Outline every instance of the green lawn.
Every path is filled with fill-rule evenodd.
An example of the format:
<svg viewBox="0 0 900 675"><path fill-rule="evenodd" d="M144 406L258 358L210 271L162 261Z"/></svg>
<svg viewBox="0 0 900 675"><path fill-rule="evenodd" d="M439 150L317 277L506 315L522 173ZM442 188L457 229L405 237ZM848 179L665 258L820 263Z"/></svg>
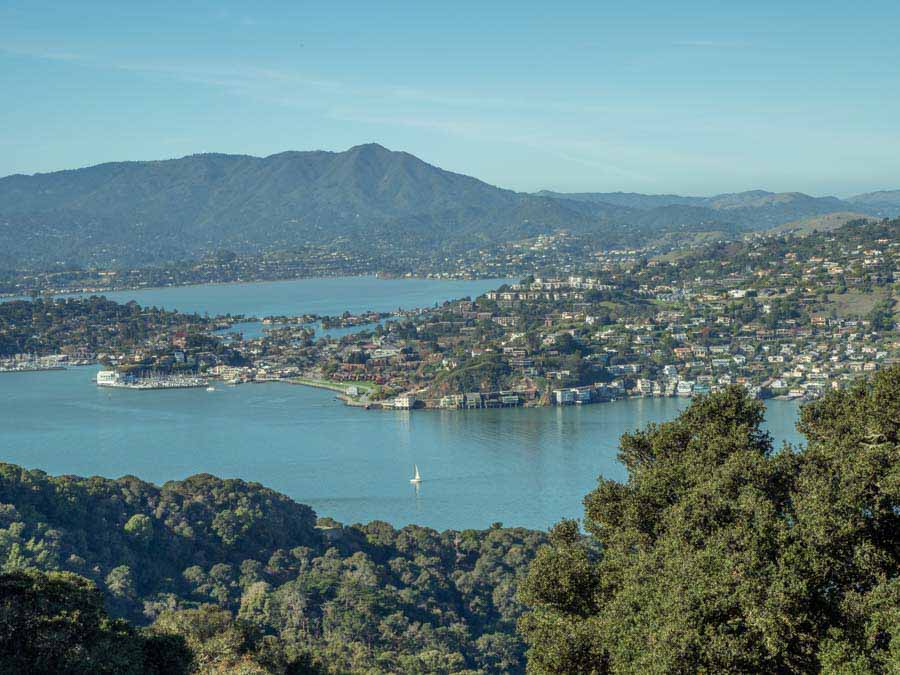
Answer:
<svg viewBox="0 0 900 675"><path fill-rule="evenodd" d="M891 288L879 288L870 293L851 290L843 294L829 294L827 304L823 307L826 311L833 310L838 318L861 318L866 316L872 309L877 302L889 296L891 292Z"/></svg>
<svg viewBox="0 0 900 675"><path fill-rule="evenodd" d="M348 388L355 385L362 393L369 394L376 390L378 386L375 382L368 381L352 382L347 382L324 379L316 379L300 377L293 377L290 381L300 384L331 389L345 393Z"/></svg>

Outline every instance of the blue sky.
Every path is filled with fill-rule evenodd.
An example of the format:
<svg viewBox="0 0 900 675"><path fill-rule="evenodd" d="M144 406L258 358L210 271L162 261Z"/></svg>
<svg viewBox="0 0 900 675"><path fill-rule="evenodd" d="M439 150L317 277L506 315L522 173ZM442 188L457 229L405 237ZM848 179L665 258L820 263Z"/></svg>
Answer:
<svg viewBox="0 0 900 675"><path fill-rule="evenodd" d="M56 170L121 159L160 159L207 151L264 155L290 149L341 149L371 141L410 152L434 164L517 190L630 191L706 194L755 188L844 195L875 189L900 188L900 8L896 2L585 2L340 2L111 2L26 0L0 4L0 175Z"/></svg>

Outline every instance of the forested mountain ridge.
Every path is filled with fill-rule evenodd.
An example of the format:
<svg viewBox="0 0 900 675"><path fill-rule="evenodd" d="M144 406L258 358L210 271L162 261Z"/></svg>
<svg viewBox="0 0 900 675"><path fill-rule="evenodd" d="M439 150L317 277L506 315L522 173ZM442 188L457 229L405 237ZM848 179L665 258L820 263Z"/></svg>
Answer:
<svg viewBox="0 0 900 675"><path fill-rule="evenodd" d="M0 562L5 573L21 570L59 571L82 576L99 585L111 613L139 625L148 623L209 632L210 640L234 630L244 635L233 648L236 659L265 635L278 640L277 650L284 663L326 663L332 671L427 672L429 663L442 663L448 672L471 670L522 672L524 647L513 631L523 607L515 598L518 580L546 536L540 532L496 527L486 531L437 531L413 525L397 530L382 522L343 527L328 521L318 528L313 510L261 485L200 475L156 486L128 476L116 480L50 475L3 463L0 467ZM29 587L29 579L18 579L13 585ZM201 630L198 621L215 626Z"/></svg>
<svg viewBox="0 0 900 675"><path fill-rule="evenodd" d="M339 152L285 152L262 158L243 155L203 154L162 161L108 163L75 170L0 178L0 263L11 269L42 268L55 264L138 265L195 258L225 248L239 252L280 251L310 245L327 245L342 250L425 252L472 248L566 230L593 235L600 246L636 245L668 233L697 230L735 233L744 229L739 222L702 209L655 213L613 204L514 192L435 167L407 153L392 151L374 143Z"/></svg>
<svg viewBox="0 0 900 675"><path fill-rule="evenodd" d="M36 256L38 248L49 250L37 259L52 260L50 253L67 261L116 260L132 264L194 256L223 247L239 251L277 250L308 244L371 242L398 236L412 237L409 243L429 248L450 242L490 241L531 235L562 227L589 228L622 210L611 206L606 211L574 201L543 198L496 188L471 177L439 169L407 154L369 143L343 152L286 152L263 158L239 155L203 154L165 161L108 163L81 169L29 176L15 175L0 179L0 241L27 260Z"/></svg>
<svg viewBox="0 0 900 675"><path fill-rule="evenodd" d="M861 194L852 197L846 200L858 207L861 206L867 209L868 212L876 216L893 217L900 215L900 190L882 190Z"/></svg>
<svg viewBox="0 0 900 675"><path fill-rule="evenodd" d="M590 211L576 204L567 204L497 188L470 177L439 169L405 152L393 152L373 143L341 152L285 152L262 158L243 155L203 154L163 161L107 163L86 168L31 176L15 175L0 179L0 210L6 213L50 213L62 211L99 218L140 219L158 225L162 233L167 226L188 225L188 234L201 234L216 225L228 236L233 228L272 227L271 223L295 221L308 227L355 227L361 223L386 222L415 216L457 218L468 209L478 207L487 225L506 215L506 210L540 213L546 207L546 216L573 218Z"/></svg>
<svg viewBox="0 0 900 675"><path fill-rule="evenodd" d="M759 190L706 197L628 193L523 193L496 187L472 177L440 169L406 152L391 151L377 144L364 144L342 152L290 151L263 157L210 153L157 161L112 162L84 168L31 175L18 174L0 178L0 268L39 269L62 265L91 265L116 268L192 260L225 249L243 253L278 252L320 245L336 251L415 255L472 250L564 230L587 236L598 248L630 247L697 232L729 237L829 213L854 212L878 216L900 215L896 192L870 193L847 200Z"/></svg>

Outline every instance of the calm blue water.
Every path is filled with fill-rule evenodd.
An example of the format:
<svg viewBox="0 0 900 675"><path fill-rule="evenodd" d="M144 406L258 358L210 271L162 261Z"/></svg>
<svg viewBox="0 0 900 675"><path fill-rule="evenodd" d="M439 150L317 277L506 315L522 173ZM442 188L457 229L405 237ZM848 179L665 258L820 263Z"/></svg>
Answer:
<svg viewBox="0 0 900 675"><path fill-rule="evenodd" d="M102 295L119 302L135 301L142 306L152 306L184 312L208 313L212 315L238 314L260 317L311 313L323 315L339 314L345 312L388 311L432 306L436 303L468 296L473 298L504 283L514 281L506 279L457 280L408 279L380 279L373 277L334 277L270 282L221 284L107 292Z"/></svg>
<svg viewBox="0 0 900 675"><path fill-rule="evenodd" d="M580 517L582 496L594 487L598 475L619 479L625 474L615 458L619 434L650 422L671 419L687 402L680 399L631 400L585 407L435 412L369 411L344 406L328 391L276 383L204 390L130 391L99 389L91 383L95 368L79 368L56 372L0 374L0 456L2 460L55 473L118 477L129 473L157 483L201 472L258 481L345 523L382 519L398 526L413 522L439 528L485 527L497 520L509 525L545 528L564 516ZM768 424L776 439L800 440L793 430L797 404L773 401L768 407ZM418 496L408 480L416 462L424 478Z"/></svg>

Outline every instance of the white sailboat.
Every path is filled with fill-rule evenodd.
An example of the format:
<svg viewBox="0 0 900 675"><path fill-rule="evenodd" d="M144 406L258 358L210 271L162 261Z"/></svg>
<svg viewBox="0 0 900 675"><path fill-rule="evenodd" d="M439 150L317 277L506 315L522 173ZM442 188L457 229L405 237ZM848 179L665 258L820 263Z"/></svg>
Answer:
<svg viewBox="0 0 900 675"><path fill-rule="evenodd" d="M410 483L417 485L422 481L418 468L416 464L414 464L414 478L410 479Z"/></svg>

